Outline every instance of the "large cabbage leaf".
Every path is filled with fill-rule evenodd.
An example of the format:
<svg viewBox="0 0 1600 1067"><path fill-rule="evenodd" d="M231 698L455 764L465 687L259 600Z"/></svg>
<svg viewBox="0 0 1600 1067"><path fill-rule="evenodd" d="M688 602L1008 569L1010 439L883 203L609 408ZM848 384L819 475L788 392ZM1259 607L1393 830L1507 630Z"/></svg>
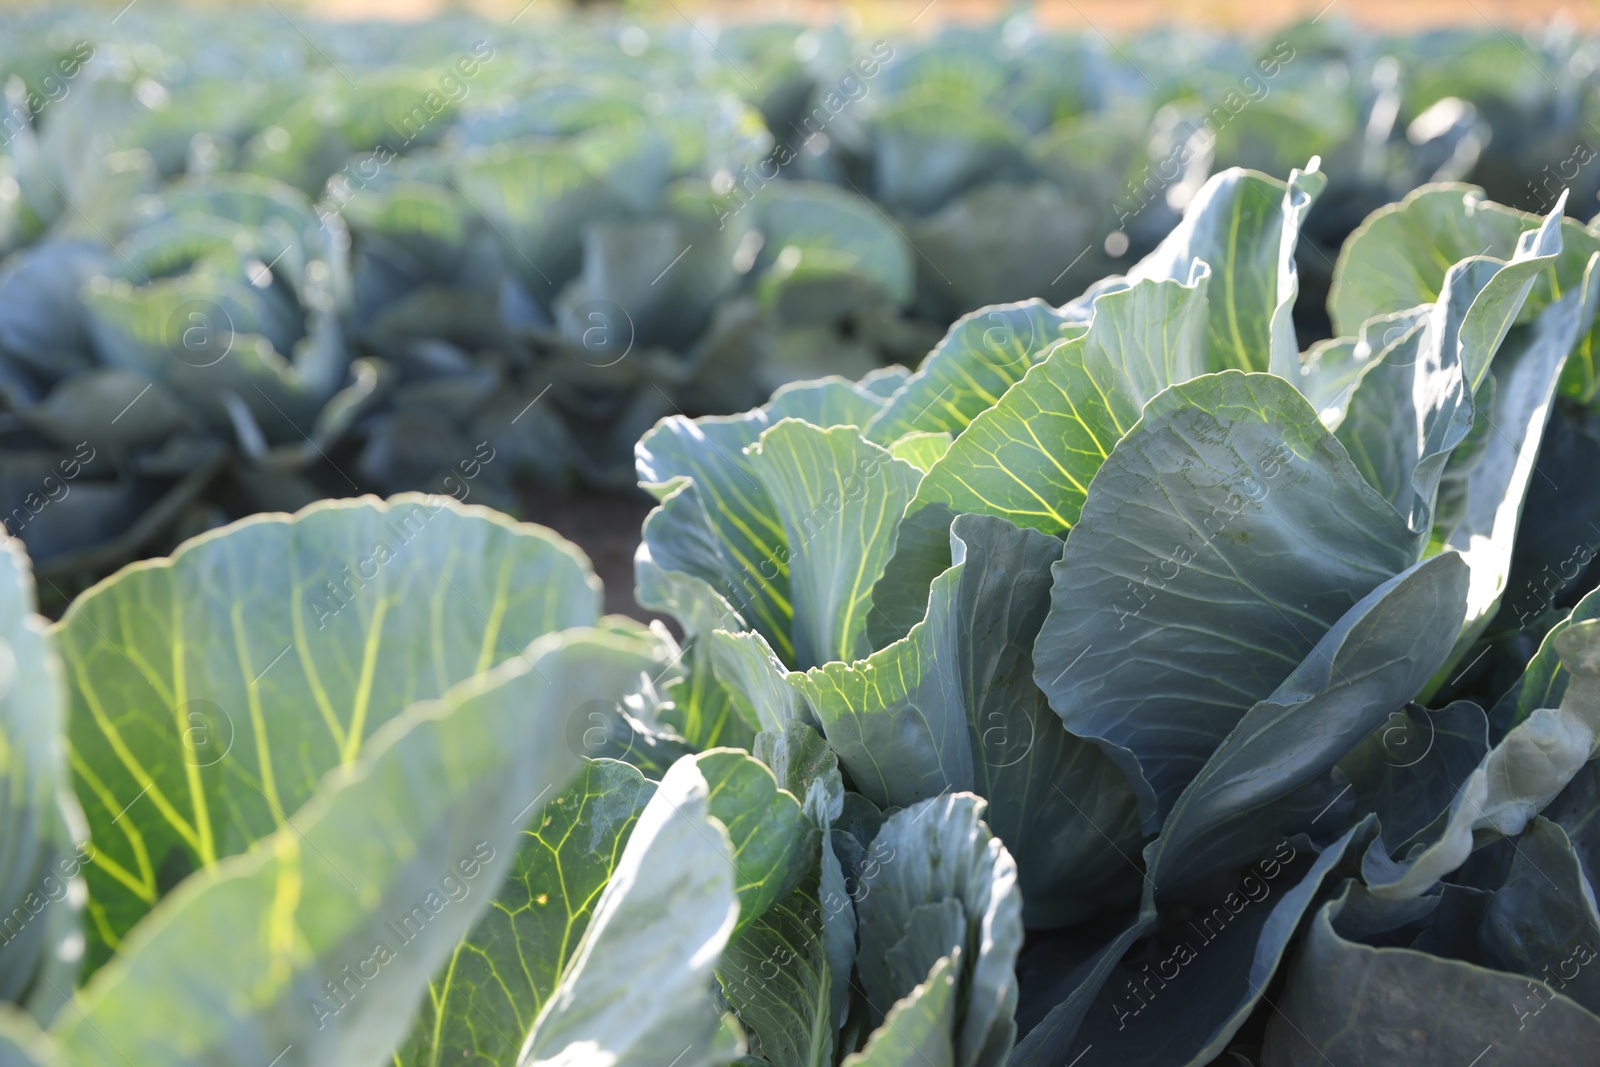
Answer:
<svg viewBox="0 0 1600 1067"><path fill-rule="evenodd" d="M1035 648L1035 678L1071 731L1098 740L1134 783L1146 829L1156 829L1185 784L1251 705L1269 695L1352 605L1415 560L1420 546L1399 515L1366 483L1302 397L1278 377L1232 371L1197 379L1161 393L1101 468L1055 572L1051 609Z"/></svg>
<svg viewBox="0 0 1600 1067"><path fill-rule="evenodd" d="M184 883L127 942L117 960L97 973L55 1032L70 1063L109 1064L135 1060L178 1064L376 1062L404 1038L412 1006L510 869L521 829L579 770L575 754L546 742L573 708L619 680L576 669L568 650L606 635L582 630L543 637L518 656L394 717L363 752L329 776L305 807L250 848ZM233 949L220 955L206 948L225 936Z"/></svg>
<svg viewBox="0 0 1600 1067"><path fill-rule="evenodd" d="M75 777L97 848L89 878L91 963L98 967L163 895L191 872L208 869L284 826L330 770L355 763L369 738L403 709L511 658L538 635L598 620L599 585L580 554L547 531L441 498L406 496L385 504L371 500L321 504L294 516L261 517L186 545L174 558L133 567L78 600L53 633L65 665L71 700L68 723Z"/></svg>

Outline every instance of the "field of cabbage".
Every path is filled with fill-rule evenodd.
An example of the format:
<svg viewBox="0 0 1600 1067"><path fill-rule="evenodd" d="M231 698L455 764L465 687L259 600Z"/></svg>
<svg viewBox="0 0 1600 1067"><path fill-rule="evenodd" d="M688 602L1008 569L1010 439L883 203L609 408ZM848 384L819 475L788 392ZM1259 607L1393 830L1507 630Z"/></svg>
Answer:
<svg viewBox="0 0 1600 1067"><path fill-rule="evenodd" d="M633 486L632 444L661 417L743 411L786 382L917 363L961 313L1034 296L1058 305L1153 249L1208 175L1237 164L1279 176L1319 155L1331 186L1308 217L1299 256L1307 339L1331 334L1323 309L1339 246L1364 215L1426 181L1468 179L1497 201L1542 213L1568 185L1575 216L1597 210L1595 43L1559 28L1518 40L1486 31L1389 40L1313 23L1254 41L1170 30L1123 42L1032 32L1026 19L932 36L873 37L828 27L522 20L507 26L454 15L415 25L321 24L276 12L182 13L137 4L113 21L102 12L6 18L0 49L5 94L0 156L0 515L55 584L69 590L228 520L361 492L438 491L526 515L552 488Z"/></svg>
<svg viewBox="0 0 1600 1067"><path fill-rule="evenodd" d="M1163 35L1116 43L1035 35L1024 23L889 41L821 29L441 20L415 27L314 25L281 15L176 17L132 8L115 23L69 15L6 26L7 153L0 157L0 483L14 501L0 557L0 1067L1173 1067L1455 1067L1586 1062L1600 1044L1600 492L1600 241L1595 44L1569 32L1381 40L1309 24L1256 44ZM633 569L636 604L666 622L607 615L591 561L536 520L560 486L620 487L633 478L652 501Z"/></svg>

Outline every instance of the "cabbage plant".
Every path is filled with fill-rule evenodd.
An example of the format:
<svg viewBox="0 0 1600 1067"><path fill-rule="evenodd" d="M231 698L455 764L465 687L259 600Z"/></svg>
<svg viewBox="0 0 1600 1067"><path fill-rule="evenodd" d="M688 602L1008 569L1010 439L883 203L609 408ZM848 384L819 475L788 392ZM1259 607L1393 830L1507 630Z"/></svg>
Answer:
<svg viewBox="0 0 1600 1067"><path fill-rule="evenodd" d="M338 219L321 219L303 194L265 178L228 175L180 181L140 203L124 237L110 249L80 240L51 239L26 252L0 282L7 304L3 342L15 365L8 397L19 418L9 434L7 530L25 540L52 574L104 571L142 548L202 496L237 494L261 507L297 505L324 494L308 477L376 396L382 367L349 352L339 320L349 302L348 236Z"/></svg>
<svg viewBox="0 0 1600 1067"><path fill-rule="evenodd" d="M845 1005L852 994L857 922L843 907L846 874L883 917L864 937L932 908L973 928L961 951L909 957L866 979L879 1004L856 1019L870 1057L900 1061L911 1047L937 1048L967 972L997 1001L970 1013L961 1040L986 1062L1000 1062L1011 1042L1012 962L1021 937L1013 858L982 820L983 801L967 794L888 815L848 800L839 768L818 735L799 732L746 746L682 753L649 775L625 761L592 757L594 723L622 706L666 730L683 680L680 650L666 630L599 614L600 586L582 554L549 532L452 499L413 495L320 503L294 515L260 516L185 543L173 557L127 569L81 596L53 627L36 617L29 560L14 539L3 550L6 816L5 1011L0 1012L0 1046L6 1063L433 1063L470 1057L492 1063L654 1062L669 1045L684 1063L728 1063L748 1047L741 1018L780 1018L790 1005L773 975L796 976L796 991ZM928 1002L885 1000L906 966L916 971ZM824 898L832 912L826 944L785 941L820 917Z"/></svg>
<svg viewBox="0 0 1600 1067"><path fill-rule="evenodd" d="M1469 1061L1486 1048L1577 1056L1600 1024L1584 973L1599 934L1586 835L1600 698L1594 596L1550 623L1523 623L1536 650L1504 693L1478 665L1498 630L1524 502L1552 407L1588 405L1600 238L1579 223L1497 208L1468 186L1433 186L1370 219L1341 253L1331 311L1341 336L1300 351L1293 322L1298 229L1324 184L1315 164L1283 181L1235 169L1207 181L1172 234L1131 269L1058 308L1036 301L984 309L963 318L911 376L795 385L742 417L666 421L639 443L640 480L658 496L637 561L640 602L676 617L686 633L685 668L725 698L774 758L799 735L837 760L850 804L896 817L971 794L1012 857L1026 949L1017 956L1018 998L1001 1001L1017 1038L1004 1063L1208 1063L1229 1052L1261 1064ZM953 908L909 910L880 932L871 896L857 902L856 996L875 1006L886 959L889 996L926 1001L925 975L891 961L941 957L974 1000L945 1018L955 1062L987 1062L968 1045L970 1012L993 1006ZM850 1017L819 996L774 1022L742 1014L766 1063L818 1063L862 1053ZM624 713L609 743L672 734Z"/></svg>

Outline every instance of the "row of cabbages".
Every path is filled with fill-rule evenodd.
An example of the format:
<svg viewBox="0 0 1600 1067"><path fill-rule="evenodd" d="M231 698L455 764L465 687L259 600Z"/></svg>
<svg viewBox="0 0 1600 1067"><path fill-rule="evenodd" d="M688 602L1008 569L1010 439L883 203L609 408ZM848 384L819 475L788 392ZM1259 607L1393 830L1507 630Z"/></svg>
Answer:
<svg viewBox="0 0 1600 1067"><path fill-rule="evenodd" d="M958 315L996 300L1065 299L1153 248L1209 173L1236 163L1279 173L1319 152L1332 181L1299 258L1311 301L1302 326L1318 337L1333 250L1364 214L1428 179L1472 177L1500 199L1545 210L1563 185L1589 203L1600 184L1584 153L1594 109L1594 43L1560 27L1522 43L1488 33L1387 40L1310 24L1258 41L1160 33L1121 43L1039 32L1024 18L921 40L825 28L522 20L508 27L453 14L417 26L316 24L277 13L175 14L135 7L115 20L64 13L6 20L0 205L0 513L54 582L91 576L233 517L366 490L423 489L514 509L526 484L626 485L632 443L662 415L741 411L786 382L915 361Z"/></svg>
<svg viewBox="0 0 1600 1067"><path fill-rule="evenodd" d="M678 619L685 637L599 613L599 586L580 554L545 531L439 495L331 502L238 523L96 585L45 629L20 548L2 554L7 794L0 973L25 1011L0 1018L4 1061L27 1065L408 1064L851 1067L1392 1063L1458 1067L1491 1048L1508 1062L1582 1058L1600 1036L1595 895L1600 663L1594 480L1600 234L1577 223L1494 206L1468 186L1430 186L1372 217L1340 252L1330 313L1342 336L1301 351L1293 323L1298 229L1325 182L1314 164L1282 181L1236 169L1211 178L1156 252L1067 305L1005 304L963 318L917 369L793 384L742 416L665 419L638 444L640 480L658 497L637 560L638 600Z"/></svg>
<svg viewBox="0 0 1600 1067"><path fill-rule="evenodd" d="M1370 218L1338 254L1329 313L1340 336L1301 352L1293 321L1298 231L1325 182L1314 163L1284 183L1244 170L1216 175L1153 254L1061 307L1025 301L964 317L914 374L793 385L760 409L727 419L667 419L639 444L640 480L658 496L638 559L639 599L684 626L689 675L725 697L783 778L793 750L823 744L847 784L844 805L817 822L848 874L865 818L892 849L854 900L858 955L823 978L835 915L775 920L756 954L793 950L813 966L785 970L781 997L725 975L721 987L768 1063L835 1063L881 1018L920 1055L867 1048L892 1063L1206 1065L1232 1051L1254 1064L1470 1062L1490 1046L1508 1062L1582 1054L1600 1034L1594 817L1600 672L1594 485L1600 235L1576 222L1503 209L1466 185L1429 186ZM630 719L627 743L672 729ZM817 992L849 987L842 1006Z"/></svg>

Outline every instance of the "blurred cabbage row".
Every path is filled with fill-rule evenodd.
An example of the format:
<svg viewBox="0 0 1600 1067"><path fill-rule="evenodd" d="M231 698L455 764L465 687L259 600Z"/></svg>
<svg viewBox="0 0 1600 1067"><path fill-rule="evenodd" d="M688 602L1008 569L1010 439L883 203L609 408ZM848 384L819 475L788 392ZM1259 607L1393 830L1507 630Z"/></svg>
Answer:
<svg viewBox="0 0 1600 1067"><path fill-rule="evenodd" d="M1061 304L1153 249L1209 174L1235 164L1280 174L1318 154L1330 186L1307 221L1299 250L1304 338L1330 332L1322 312L1338 245L1366 213L1428 180L1472 180L1503 204L1544 211L1570 186L1569 211L1586 217L1596 209L1596 43L1560 26L1520 37L1487 31L1384 40L1322 22L1253 41L1174 30L1123 41L1039 32L1023 15L992 27L884 39L846 28L521 18L509 26L451 14L418 24L327 24L273 9L204 14L138 5L118 16L65 12L0 20L0 509L45 578L72 583L241 515L366 491L430 490L514 510L542 487L631 485L633 443L661 417L745 410L788 381L919 361L958 316L987 304L1038 296Z"/></svg>

